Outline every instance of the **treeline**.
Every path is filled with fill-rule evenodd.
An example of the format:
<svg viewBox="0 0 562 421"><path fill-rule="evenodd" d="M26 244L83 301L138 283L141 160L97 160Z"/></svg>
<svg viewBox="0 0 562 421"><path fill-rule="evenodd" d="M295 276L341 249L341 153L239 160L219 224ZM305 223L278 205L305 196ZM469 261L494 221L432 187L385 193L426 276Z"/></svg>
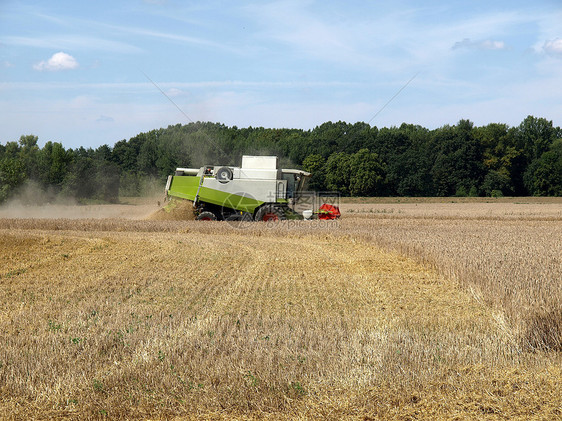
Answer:
<svg viewBox="0 0 562 421"><path fill-rule="evenodd" d="M8 199L24 186L33 183L53 197L69 197L114 202L121 196L140 196L155 182L162 190L166 177L178 167L197 167L207 164L239 165L243 154L259 154L278 155L283 167L299 167L313 173L310 187L317 190L340 191L343 195L360 196L525 196L558 196L562 194L562 130L546 119L529 116L517 127L496 123L478 127L465 120L433 130L410 124L380 129L364 123L327 122L311 130L289 129L240 128L211 123L193 123L154 130L117 143L112 147L105 145L95 148L66 149L59 143L49 141L40 149L37 136L25 135L18 140L0 144L0 201Z"/></svg>

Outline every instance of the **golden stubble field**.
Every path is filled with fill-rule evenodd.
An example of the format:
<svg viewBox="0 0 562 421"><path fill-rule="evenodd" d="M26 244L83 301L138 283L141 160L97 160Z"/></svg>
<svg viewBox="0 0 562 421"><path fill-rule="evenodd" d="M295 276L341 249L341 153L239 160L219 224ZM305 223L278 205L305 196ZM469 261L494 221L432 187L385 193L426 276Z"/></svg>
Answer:
<svg viewBox="0 0 562 421"><path fill-rule="evenodd" d="M343 218L336 223L294 222L233 226L226 223L144 220L145 215L157 209L153 203L79 208L77 217L68 207L40 219L41 209L24 209L12 215L0 214L0 413L2 419L116 419L551 419L562 418L562 260L562 200L517 199L488 202L343 203Z"/></svg>

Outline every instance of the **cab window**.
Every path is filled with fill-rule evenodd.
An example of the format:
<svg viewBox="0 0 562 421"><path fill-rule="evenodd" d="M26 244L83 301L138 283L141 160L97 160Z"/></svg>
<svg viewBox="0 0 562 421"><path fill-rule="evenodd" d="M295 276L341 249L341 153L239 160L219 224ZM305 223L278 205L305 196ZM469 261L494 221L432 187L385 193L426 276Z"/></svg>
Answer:
<svg viewBox="0 0 562 421"><path fill-rule="evenodd" d="M286 197L289 198L293 198L296 186L296 182L295 175L290 173L284 173L283 175L283 179L287 181L287 193Z"/></svg>

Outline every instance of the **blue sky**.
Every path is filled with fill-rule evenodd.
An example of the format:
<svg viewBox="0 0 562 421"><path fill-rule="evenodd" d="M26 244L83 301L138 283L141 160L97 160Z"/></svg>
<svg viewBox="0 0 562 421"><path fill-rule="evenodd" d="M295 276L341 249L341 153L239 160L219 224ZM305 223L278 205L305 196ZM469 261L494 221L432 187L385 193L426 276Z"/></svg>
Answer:
<svg viewBox="0 0 562 421"><path fill-rule="evenodd" d="M378 1L334 0L224 1L135 0L123 1L22 1L0 0L0 143L17 140L24 134L36 134L41 145L48 141L59 141L66 147L110 145L142 132L191 120L220 122L229 126L280 127L310 129L327 121L367 122L378 127L400 126L403 122L435 128L467 118L479 126L498 121L515 127L528 115L544 117L562 127L562 2L553 0L519 1L422 1L408 0ZM404 89L381 111L383 107L400 89Z"/></svg>

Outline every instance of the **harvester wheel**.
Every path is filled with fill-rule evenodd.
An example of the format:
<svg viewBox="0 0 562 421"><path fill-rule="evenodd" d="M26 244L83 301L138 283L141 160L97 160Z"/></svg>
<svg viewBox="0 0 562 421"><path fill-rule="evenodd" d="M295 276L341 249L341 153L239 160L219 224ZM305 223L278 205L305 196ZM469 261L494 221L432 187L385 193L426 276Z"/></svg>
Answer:
<svg viewBox="0 0 562 421"><path fill-rule="evenodd" d="M196 218L196 220L203 221L216 221L217 219L216 215L214 213L207 211L203 211L205 212L201 212Z"/></svg>
<svg viewBox="0 0 562 421"><path fill-rule="evenodd" d="M284 211L278 207L271 205L264 205L256 211L255 220L258 221L265 221L263 222L274 221L285 220L286 218Z"/></svg>
<svg viewBox="0 0 562 421"><path fill-rule="evenodd" d="M241 213L234 213L224 218L227 221L253 221L253 215L249 213L245 212Z"/></svg>

